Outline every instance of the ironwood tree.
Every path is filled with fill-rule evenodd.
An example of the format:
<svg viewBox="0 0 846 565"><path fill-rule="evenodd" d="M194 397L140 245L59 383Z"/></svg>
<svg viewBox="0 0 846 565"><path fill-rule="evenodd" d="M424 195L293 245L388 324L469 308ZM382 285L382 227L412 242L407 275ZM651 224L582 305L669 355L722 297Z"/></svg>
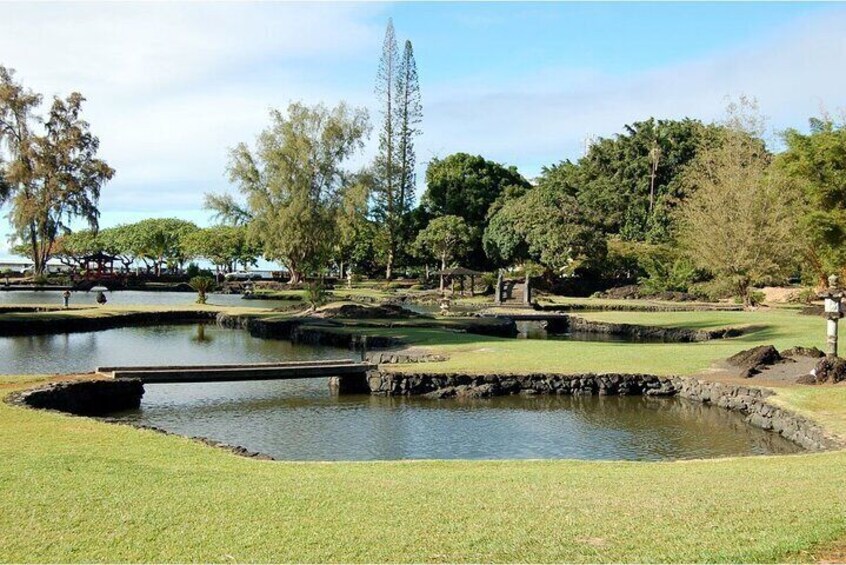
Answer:
<svg viewBox="0 0 846 565"><path fill-rule="evenodd" d="M206 206L223 219L246 225L250 240L259 243L265 258L285 264L291 274L290 284L299 284L304 274L325 268L331 258L338 236L337 217L341 193L351 174L342 167L347 159L362 148L364 139L369 129L367 113L362 109L352 109L342 102L331 110L320 104L312 106L292 102L285 113L275 109L270 112L271 125L258 136L254 149L242 142L232 150L228 170L230 181L236 184L244 199L243 205L230 196L207 195Z"/></svg>
<svg viewBox="0 0 846 565"><path fill-rule="evenodd" d="M798 248L797 198L782 174L770 168L772 158L758 134L744 125L749 119L732 115L718 139L701 149L681 179L690 196L681 210L679 239L695 264L713 275L718 283L730 287L746 308L752 307L751 287L758 284L780 282L797 267L796 255Z"/></svg>
<svg viewBox="0 0 846 565"><path fill-rule="evenodd" d="M98 203L102 186L116 174L106 162L98 158L99 139L91 133L89 125L82 117L83 96L75 91L65 98L55 97L45 116L37 115L43 97L15 81L14 71L0 65L0 180L0 203L10 203L9 218L14 229L16 239L27 246L36 275L42 275L51 256L56 237L69 232L72 219L80 218L88 223L92 230L97 230L99 216Z"/></svg>

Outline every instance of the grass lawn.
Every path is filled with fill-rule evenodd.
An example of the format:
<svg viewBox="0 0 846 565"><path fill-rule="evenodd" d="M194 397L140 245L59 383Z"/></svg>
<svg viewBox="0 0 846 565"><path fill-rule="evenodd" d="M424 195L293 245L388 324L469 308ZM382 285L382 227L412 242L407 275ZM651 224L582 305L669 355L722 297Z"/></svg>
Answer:
<svg viewBox="0 0 846 565"><path fill-rule="evenodd" d="M444 335L421 329L397 330L397 334L405 336L410 343L426 346L450 356L449 361L425 366L427 370L476 373L485 372L512 373L549 372L571 373L582 372L622 372L667 375L686 375L701 372L713 364L741 350L760 344L772 344L781 350L796 345L823 347L825 342L825 324L819 317L798 315L793 309L775 309L758 312L597 312L577 314L587 319L648 325L705 329L729 327L751 327L750 331L741 337L696 343L639 343L550 340L517 340L462 334ZM418 366L397 366L398 370L420 370Z"/></svg>
<svg viewBox="0 0 846 565"><path fill-rule="evenodd" d="M779 561L839 538L846 532L846 452L660 463L583 462L574 461L303 463L267 462L246 459L184 439L90 420L0 405L0 557L4 561L392 561L396 562L567 561ZM21 385L6 384L6 392Z"/></svg>
<svg viewBox="0 0 846 565"><path fill-rule="evenodd" d="M52 413L0 405L0 561L149 561L444 562L679 561L764 562L812 559L816 551L846 538L846 451L799 455L653 463L558 461L427 461L298 463L249 460L184 438ZM426 371L566 372L615 371L678 374L695 373L736 351L758 344L823 346L823 320L778 309L764 312L589 313L586 318L632 323L705 328L752 325L756 330L742 337L694 344L644 344L500 339L430 328L395 326L389 330L415 344L450 354L449 362L425 364ZM778 388L774 402L814 418L834 432L846 435L846 386ZM0 377L0 396L31 384L39 377ZM355 330L383 334L386 328L368 327ZM243 313L267 315L249 307Z"/></svg>

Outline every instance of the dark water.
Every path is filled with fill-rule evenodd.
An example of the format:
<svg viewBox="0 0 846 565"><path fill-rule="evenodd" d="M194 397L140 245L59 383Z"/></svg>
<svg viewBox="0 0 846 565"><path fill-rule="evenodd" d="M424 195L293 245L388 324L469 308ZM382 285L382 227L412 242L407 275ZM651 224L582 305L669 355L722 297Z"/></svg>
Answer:
<svg viewBox="0 0 846 565"><path fill-rule="evenodd" d="M316 380L210 384L148 385L141 410L121 415L128 421L158 426L184 435L209 437L289 460L496 459L553 458L651 460L714 457L798 452L799 448L779 436L750 427L739 416L721 409L678 399L652 399L641 397L594 397L518 396L468 401L373 397L364 395L331 397L324 379Z"/></svg>
<svg viewBox="0 0 846 565"><path fill-rule="evenodd" d="M717 408L681 400L634 397L507 397L470 401L386 398L364 395L332 397L325 379L195 384L149 385L140 410L119 415L128 421L157 426L183 435L208 437L289 460L357 460L443 458L486 459L549 458L656 460L797 452L797 447L776 435L750 427L738 415ZM99 332L43 336L0 338L0 374L88 372L99 365L230 363L341 358L351 358L351 352L342 349L295 346L285 341L256 339L245 332L201 325L111 329Z"/></svg>
<svg viewBox="0 0 846 565"><path fill-rule="evenodd" d="M546 340L581 341L604 342L633 343L664 343L665 341L659 338L636 337L628 335L621 335L590 332L549 332L543 322L535 321L518 321L516 324L518 332L517 339Z"/></svg>
<svg viewBox="0 0 846 565"><path fill-rule="evenodd" d="M126 290L105 292L109 305L123 306L144 305L159 305L164 306L193 305L196 300L196 294L192 292L150 291L135 291ZM0 305L9 304L22 305L39 304L47 304L62 305L62 291L0 291ZM269 308L284 306L290 302L275 300L243 300L240 295L208 294L208 304L212 305ZM96 305L96 292L74 291L71 296L70 305Z"/></svg>

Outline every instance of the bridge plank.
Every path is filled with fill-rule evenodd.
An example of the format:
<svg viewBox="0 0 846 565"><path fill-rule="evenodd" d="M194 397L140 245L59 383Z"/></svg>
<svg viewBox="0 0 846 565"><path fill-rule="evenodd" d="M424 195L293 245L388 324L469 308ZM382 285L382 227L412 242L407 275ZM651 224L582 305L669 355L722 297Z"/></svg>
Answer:
<svg viewBox="0 0 846 565"><path fill-rule="evenodd" d="M358 374L363 375L376 368L376 365L353 362L344 362L332 364L292 365L232 366L213 368L188 366L152 369L148 368L136 369L128 368L110 373L113 379L137 379L146 384L220 382L263 380L283 380L313 378L320 378Z"/></svg>

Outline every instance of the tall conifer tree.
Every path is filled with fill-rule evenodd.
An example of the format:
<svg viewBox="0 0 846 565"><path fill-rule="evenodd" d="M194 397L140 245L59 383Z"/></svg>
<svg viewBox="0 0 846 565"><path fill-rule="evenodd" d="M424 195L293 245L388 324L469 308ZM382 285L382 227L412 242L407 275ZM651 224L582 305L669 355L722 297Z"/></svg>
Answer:
<svg viewBox="0 0 846 565"><path fill-rule="evenodd" d="M376 216L381 223L385 233L386 251L386 279L392 277L397 244L398 212L400 206L397 200L399 177L399 169L397 165L397 118L398 114L395 109L396 86L400 63L399 51L394 31L392 19L389 19L383 44L382 53L377 74L375 91L381 106L382 123L379 130L379 153L376 159L375 168L376 173L375 177Z"/></svg>
<svg viewBox="0 0 846 565"><path fill-rule="evenodd" d="M416 177L415 173L416 157L414 146L414 138L420 134L419 124L422 120L422 104L416 64L411 41L406 40L397 75L395 108L397 113L397 156L399 172L399 213L402 217L410 210L413 203Z"/></svg>

